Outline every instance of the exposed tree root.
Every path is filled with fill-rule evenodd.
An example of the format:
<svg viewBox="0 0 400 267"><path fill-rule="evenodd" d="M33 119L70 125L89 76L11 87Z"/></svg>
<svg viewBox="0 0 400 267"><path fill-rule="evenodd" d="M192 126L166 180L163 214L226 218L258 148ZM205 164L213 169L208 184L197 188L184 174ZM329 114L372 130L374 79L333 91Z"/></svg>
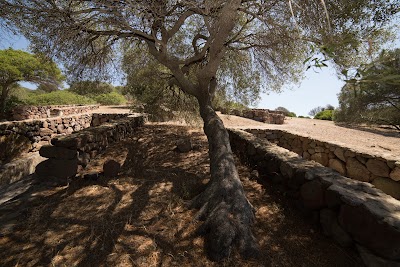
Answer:
<svg viewBox="0 0 400 267"><path fill-rule="evenodd" d="M200 209L195 218L205 222L198 229L198 234L204 236L205 242L205 249L210 259L214 261L219 261L229 256L231 252L232 247L237 247L244 258L253 258L257 256L258 252L258 248L256 240L251 231L251 226L254 220L254 215L253 208L244 195L242 185L238 182L229 184L228 188L221 185L223 183L213 183L202 193L192 201L192 207Z"/></svg>

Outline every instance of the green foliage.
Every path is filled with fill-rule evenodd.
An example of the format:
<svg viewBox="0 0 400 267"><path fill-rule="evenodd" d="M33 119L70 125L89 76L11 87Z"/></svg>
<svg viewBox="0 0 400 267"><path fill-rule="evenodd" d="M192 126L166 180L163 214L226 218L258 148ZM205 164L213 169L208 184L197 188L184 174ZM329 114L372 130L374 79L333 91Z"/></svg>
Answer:
<svg viewBox="0 0 400 267"><path fill-rule="evenodd" d="M314 119L325 120L333 121L331 120L333 120L334 110L323 110L325 111L321 111L314 116Z"/></svg>
<svg viewBox="0 0 400 267"><path fill-rule="evenodd" d="M335 108L335 107L329 104L328 103L325 107L319 106L315 108L314 108L308 113L310 116L314 116L320 112L326 110L334 110Z"/></svg>
<svg viewBox="0 0 400 267"><path fill-rule="evenodd" d="M24 100L25 104L30 105L38 106L51 105L61 105L80 104L84 105L85 104L95 104L95 101L87 97L78 95L74 93L62 90L44 94L33 94L29 96L30 97Z"/></svg>
<svg viewBox="0 0 400 267"><path fill-rule="evenodd" d="M290 112L285 116L292 117L297 117L297 116L294 112Z"/></svg>
<svg viewBox="0 0 400 267"><path fill-rule="evenodd" d="M400 48L393 51L383 51L378 58L369 64L361 65L358 69L354 77L348 80L339 95L339 108L335 116L335 120L339 122L358 123L367 123L391 125L400 130Z"/></svg>
<svg viewBox="0 0 400 267"><path fill-rule="evenodd" d="M15 50L11 49L0 50L0 85L3 86L21 81L27 81L40 84L41 83L46 83L59 84L64 78L55 63L42 55L28 53L21 50Z"/></svg>
<svg viewBox="0 0 400 267"><path fill-rule="evenodd" d="M75 82L71 84L70 88L68 90L74 93L85 96L93 96L105 94L108 94L114 91L114 87L110 84L104 82L96 81L78 81L80 82Z"/></svg>
<svg viewBox="0 0 400 267"><path fill-rule="evenodd" d="M64 79L60 71L54 62L40 54L32 54L19 50L8 49L4 50L0 50L0 87L1 91L0 102L0 117L4 116L6 109L10 108L11 103L15 102L15 98L7 103L6 102L11 92L17 83L21 81L26 81L38 84L41 84L48 88L58 87L59 85Z"/></svg>
<svg viewBox="0 0 400 267"><path fill-rule="evenodd" d="M297 117L299 118L312 119L308 116L304 116L301 115Z"/></svg>
<svg viewBox="0 0 400 267"><path fill-rule="evenodd" d="M118 105L125 104L126 102L126 100L124 96L119 93L115 92L109 92L111 93L107 93L93 96L91 98L101 105Z"/></svg>
<svg viewBox="0 0 400 267"><path fill-rule="evenodd" d="M127 85L120 90L128 98L133 98L144 107L143 111L151 115L151 119L156 120L179 119L183 119L190 122L198 119L198 103L194 97L184 93L175 85L171 81L172 76L169 70L153 59L153 57L140 46L134 46L125 51L123 59L123 69L127 75Z"/></svg>

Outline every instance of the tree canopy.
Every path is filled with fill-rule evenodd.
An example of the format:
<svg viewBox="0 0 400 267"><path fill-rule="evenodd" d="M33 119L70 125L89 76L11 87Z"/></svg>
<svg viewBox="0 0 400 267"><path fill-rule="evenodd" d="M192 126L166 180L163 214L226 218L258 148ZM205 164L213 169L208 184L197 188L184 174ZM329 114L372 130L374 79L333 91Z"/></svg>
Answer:
<svg viewBox="0 0 400 267"><path fill-rule="evenodd" d="M81 77L90 74L99 74L120 57L122 51L131 49L139 44L144 45L149 53L168 70L170 77L169 83L197 100L209 144L210 167L211 179L205 191L192 200L192 207L200 209L197 218L204 221L198 232L205 236L205 247L211 259L220 260L230 255L231 247L236 245L244 256L253 256L257 250L257 243L251 231L254 215L251 205L246 198L235 166L228 133L213 108L212 101L220 86L224 84L227 95L235 96L248 92L258 92L267 88L279 88L285 83L299 80L306 61L318 65L325 64L324 59L330 57L339 66L351 66L358 57L351 56L356 52L361 56L373 44L387 21L399 11L400 3L396 0L335 0L331 1L311 0L268 1L264 0L174 0L118 1L104 0L86 1L0 0L0 13L10 27L14 26L26 36L37 50L61 59L72 76ZM322 52L322 60L317 58Z"/></svg>
<svg viewBox="0 0 400 267"><path fill-rule="evenodd" d="M349 79L343 87L339 96L339 108L335 115L335 120L341 122L366 123L382 124L391 125L400 130L400 48L392 51L382 51L379 57L369 64L359 66L358 70L352 79Z"/></svg>
<svg viewBox="0 0 400 267"><path fill-rule="evenodd" d="M7 49L5 50L0 50L0 87L2 92L0 100L0 113L3 114L5 106L5 102L8 96L10 91L16 83L23 81L46 85L48 87L58 87L64 78L56 64L48 58L40 54L33 54L20 50Z"/></svg>

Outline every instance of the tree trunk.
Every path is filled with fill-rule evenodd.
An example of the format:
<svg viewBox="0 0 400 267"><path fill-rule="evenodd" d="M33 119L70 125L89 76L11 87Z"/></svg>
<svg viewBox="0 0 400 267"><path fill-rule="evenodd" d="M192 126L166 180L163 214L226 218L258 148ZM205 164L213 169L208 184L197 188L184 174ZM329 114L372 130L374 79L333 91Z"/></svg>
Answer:
<svg viewBox="0 0 400 267"><path fill-rule="evenodd" d="M4 119L5 117L5 108L6 102L8 95L9 90L8 87L10 86L2 86L1 88L0 103L0 119Z"/></svg>
<svg viewBox="0 0 400 267"><path fill-rule="evenodd" d="M254 214L253 207L246 198L242 184L239 178L229 140L229 135L221 120L215 112L208 101L205 103L200 103L200 112L204 122L204 130L208 139L209 149L211 179L206 190L195 198L192 202L192 207L200 209L197 215L197 219L205 221L198 230L199 234L204 236L205 240L205 248L211 260L218 261L229 256L232 246L238 247L242 255L247 258L256 256L258 249L255 239L251 231L251 226L254 220Z"/></svg>

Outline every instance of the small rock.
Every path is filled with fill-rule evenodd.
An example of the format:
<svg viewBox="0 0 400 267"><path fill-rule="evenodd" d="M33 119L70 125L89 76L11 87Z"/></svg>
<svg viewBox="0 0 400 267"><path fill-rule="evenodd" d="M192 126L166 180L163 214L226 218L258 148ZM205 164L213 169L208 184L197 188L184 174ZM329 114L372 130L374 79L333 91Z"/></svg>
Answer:
<svg viewBox="0 0 400 267"><path fill-rule="evenodd" d="M187 139L184 139L177 141L177 147L178 151L182 153L186 153L192 150L192 143L190 139L189 138L185 138Z"/></svg>
<svg viewBox="0 0 400 267"><path fill-rule="evenodd" d="M110 178L117 176L121 168L121 164L114 160L109 160L104 163L103 168L104 176Z"/></svg>

